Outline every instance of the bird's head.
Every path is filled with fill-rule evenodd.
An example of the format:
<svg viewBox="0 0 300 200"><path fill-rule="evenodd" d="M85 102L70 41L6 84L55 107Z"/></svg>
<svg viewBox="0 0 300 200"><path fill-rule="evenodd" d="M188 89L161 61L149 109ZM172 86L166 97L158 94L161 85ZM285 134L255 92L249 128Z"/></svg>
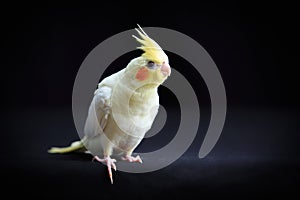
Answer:
<svg viewBox="0 0 300 200"><path fill-rule="evenodd" d="M143 84L153 83L159 85L163 83L171 73L171 69L169 63L168 57L159 45L144 32L142 28L138 25L140 29L136 29L136 30L141 38L139 38L134 35L132 36L142 45L137 48L142 50L145 52L141 56L132 60L128 65L126 69L126 73L130 76L132 80Z"/></svg>

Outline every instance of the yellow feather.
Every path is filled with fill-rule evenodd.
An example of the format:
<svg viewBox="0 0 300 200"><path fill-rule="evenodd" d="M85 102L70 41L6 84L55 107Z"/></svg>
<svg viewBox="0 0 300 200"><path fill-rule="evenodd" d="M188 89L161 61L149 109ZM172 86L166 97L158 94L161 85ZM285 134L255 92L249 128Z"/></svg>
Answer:
<svg viewBox="0 0 300 200"><path fill-rule="evenodd" d="M143 46L138 47L138 49L140 49L144 51L144 52L142 55L142 57L146 58L146 59L154 62L158 64L162 64L164 62L168 62L168 58L167 56L159 45L145 33L143 29L138 25L138 26L140 30L136 29L138 28L135 29L138 33L141 38L139 38L134 35L131 35Z"/></svg>

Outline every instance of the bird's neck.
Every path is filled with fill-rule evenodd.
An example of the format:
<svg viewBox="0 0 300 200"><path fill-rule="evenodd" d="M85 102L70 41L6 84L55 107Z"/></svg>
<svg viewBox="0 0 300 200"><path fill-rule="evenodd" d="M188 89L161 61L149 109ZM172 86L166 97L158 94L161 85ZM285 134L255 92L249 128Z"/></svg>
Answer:
<svg viewBox="0 0 300 200"><path fill-rule="evenodd" d="M136 93L146 94L149 93L156 92L158 87L158 84L148 84L144 85L141 87L135 90Z"/></svg>
<svg viewBox="0 0 300 200"><path fill-rule="evenodd" d="M135 111L140 112L147 111L144 109L148 109L150 105L154 103L153 100L157 95L157 91L158 85L154 84L147 84L135 90L134 94L131 96L130 101L130 107L132 112L135 113Z"/></svg>

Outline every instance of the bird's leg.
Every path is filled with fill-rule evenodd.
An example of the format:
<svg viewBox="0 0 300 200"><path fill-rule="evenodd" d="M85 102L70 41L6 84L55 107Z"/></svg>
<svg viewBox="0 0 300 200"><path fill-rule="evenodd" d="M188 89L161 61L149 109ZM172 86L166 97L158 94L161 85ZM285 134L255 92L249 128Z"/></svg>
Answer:
<svg viewBox="0 0 300 200"><path fill-rule="evenodd" d="M111 158L109 157L111 156L104 156L104 158L102 159L97 156L94 156L93 160L97 160L97 161L102 163L103 164L107 166L110 179L112 185L113 183L112 171L111 168L113 168L116 172L116 166L115 164L116 160Z"/></svg>
<svg viewBox="0 0 300 200"><path fill-rule="evenodd" d="M122 157L122 160L132 162L137 162L142 163L142 160L138 154L136 157L135 157L131 155L131 152L130 154L126 154L126 155Z"/></svg>

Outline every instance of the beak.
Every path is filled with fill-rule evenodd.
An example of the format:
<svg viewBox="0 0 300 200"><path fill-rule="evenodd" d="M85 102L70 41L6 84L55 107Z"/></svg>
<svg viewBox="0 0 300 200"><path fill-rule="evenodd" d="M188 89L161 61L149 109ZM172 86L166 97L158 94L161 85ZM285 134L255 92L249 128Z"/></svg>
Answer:
<svg viewBox="0 0 300 200"><path fill-rule="evenodd" d="M161 67L161 72L166 76L170 76L171 72L171 69L169 64L165 63L163 63Z"/></svg>

